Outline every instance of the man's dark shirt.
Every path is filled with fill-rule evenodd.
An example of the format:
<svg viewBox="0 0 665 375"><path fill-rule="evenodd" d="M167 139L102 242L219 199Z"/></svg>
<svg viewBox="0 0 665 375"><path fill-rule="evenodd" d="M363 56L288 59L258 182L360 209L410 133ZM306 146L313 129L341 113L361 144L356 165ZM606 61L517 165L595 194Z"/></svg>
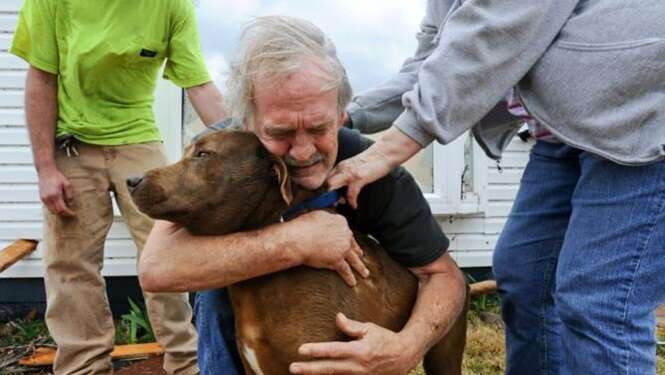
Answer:
<svg viewBox="0 0 665 375"><path fill-rule="evenodd" d="M449 243L440 226L432 215L429 205L413 177L404 168L399 167L386 176L364 187L358 198L358 206L356 210L347 205L338 206L338 211L346 217L352 229L371 235L379 241L394 260L407 267L417 267L426 265L437 259L447 250ZM369 147L373 142L352 129L342 128L338 135L339 148L336 164L343 160L353 157Z"/></svg>

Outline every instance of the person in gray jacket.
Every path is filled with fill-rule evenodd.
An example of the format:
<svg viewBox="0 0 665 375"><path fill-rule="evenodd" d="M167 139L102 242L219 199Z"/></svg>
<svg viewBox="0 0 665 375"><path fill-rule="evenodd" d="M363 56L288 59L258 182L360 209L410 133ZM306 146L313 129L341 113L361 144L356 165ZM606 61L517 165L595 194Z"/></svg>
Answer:
<svg viewBox="0 0 665 375"><path fill-rule="evenodd" d="M665 86L665 3L661 0L549 0L533 1L429 0L415 55L407 60L398 74L380 86L356 97L348 110L353 127L367 133L390 128L370 149L338 165L328 179L331 189L348 185L348 200L353 205L362 186L381 177L435 140L446 144L469 129L488 156L497 159L519 129L520 122L510 115L515 104L527 110L531 130L540 128L511 213L495 249L493 263L501 298L507 338L507 374L574 374L655 373L654 309L665 300ZM503 101L514 87L515 97L510 109Z"/></svg>

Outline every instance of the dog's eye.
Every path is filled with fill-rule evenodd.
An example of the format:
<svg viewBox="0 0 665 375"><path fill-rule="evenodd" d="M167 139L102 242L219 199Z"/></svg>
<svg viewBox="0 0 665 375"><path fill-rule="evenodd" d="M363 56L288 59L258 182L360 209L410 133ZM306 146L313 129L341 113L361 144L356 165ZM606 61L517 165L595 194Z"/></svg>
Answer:
<svg viewBox="0 0 665 375"><path fill-rule="evenodd" d="M204 151L197 151L195 155L196 158L205 158L210 156L211 154L210 152Z"/></svg>

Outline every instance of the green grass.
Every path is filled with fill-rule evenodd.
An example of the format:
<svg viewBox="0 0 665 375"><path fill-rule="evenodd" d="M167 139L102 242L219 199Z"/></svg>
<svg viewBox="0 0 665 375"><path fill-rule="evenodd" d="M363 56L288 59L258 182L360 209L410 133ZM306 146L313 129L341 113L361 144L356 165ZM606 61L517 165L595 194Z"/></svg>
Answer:
<svg viewBox="0 0 665 375"><path fill-rule="evenodd" d="M498 318L500 311L499 301L497 295L488 295L476 299L472 302L468 317L469 321L467 336L467 343L463 365L464 375L486 375L503 374L505 366L504 360L505 350L503 327ZM0 374L12 367L6 367L37 346L54 345L43 320L27 319L22 319L0 325ZM130 311L116 322L116 343L120 344L153 341L154 337L148 321L145 309L132 302ZM657 374L665 375L665 346L659 346L657 350ZM408 375L425 375L421 367Z"/></svg>
<svg viewBox="0 0 665 375"><path fill-rule="evenodd" d="M121 320L116 323L116 344L131 344L151 342L155 342L155 336L149 320L147 312L145 308L138 305L130 298L129 299L130 309L128 313L121 316Z"/></svg>
<svg viewBox="0 0 665 375"><path fill-rule="evenodd" d="M36 347L51 346L56 347L43 320L33 319L37 312L32 312L25 318L6 323L0 323L0 374L26 373L33 374L49 373L38 369L33 371L17 365L19 359L33 352ZM115 345L154 342L155 338L145 307L140 306L129 299L130 309L128 313L123 315L115 324L116 329L115 336Z"/></svg>

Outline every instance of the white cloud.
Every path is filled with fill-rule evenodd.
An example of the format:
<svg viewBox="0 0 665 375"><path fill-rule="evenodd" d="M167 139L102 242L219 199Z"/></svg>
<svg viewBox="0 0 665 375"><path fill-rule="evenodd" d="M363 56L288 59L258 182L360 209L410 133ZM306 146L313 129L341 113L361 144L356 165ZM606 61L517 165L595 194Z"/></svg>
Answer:
<svg viewBox="0 0 665 375"><path fill-rule="evenodd" d="M206 60L217 65L213 69L225 67L220 62L229 58L243 24L250 20L252 16L272 14L283 14L308 19L321 28L336 44L340 58L344 62L356 91L362 91L383 80L398 69L404 59L412 54L416 46L415 34L424 12L425 0L414 1L392 0L274 0L267 1L253 0L200 0L197 8L198 20L200 26L202 43Z"/></svg>

